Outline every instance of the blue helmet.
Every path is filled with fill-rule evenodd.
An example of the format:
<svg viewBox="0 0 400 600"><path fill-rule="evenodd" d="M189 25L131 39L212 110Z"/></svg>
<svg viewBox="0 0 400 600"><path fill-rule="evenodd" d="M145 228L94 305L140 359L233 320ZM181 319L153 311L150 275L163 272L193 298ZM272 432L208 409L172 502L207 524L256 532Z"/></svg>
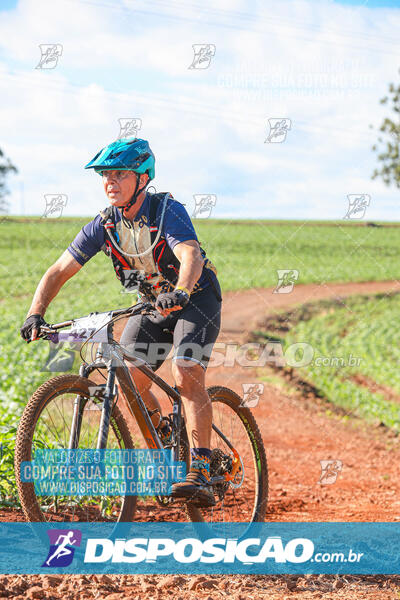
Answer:
<svg viewBox="0 0 400 600"><path fill-rule="evenodd" d="M140 174L147 173L151 181L155 176L155 157L147 141L139 138L124 138L119 139L100 150L96 155L85 167L87 169L92 168L101 175L103 170L130 170Z"/></svg>

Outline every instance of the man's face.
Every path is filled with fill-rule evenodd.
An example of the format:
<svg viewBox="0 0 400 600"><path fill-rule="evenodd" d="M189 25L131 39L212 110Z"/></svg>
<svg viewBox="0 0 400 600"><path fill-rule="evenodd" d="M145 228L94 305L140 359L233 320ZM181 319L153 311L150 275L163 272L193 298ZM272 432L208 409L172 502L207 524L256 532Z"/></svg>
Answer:
<svg viewBox="0 0 400 600"><path fill-rule="evenodd" d="M135 190L137 179L136 175L133 171L115 170L102 171L103 184L105 192L110 202L113 206L122 207L130 200ZM142 174L140 177L139 189L143 187L147 179L147 174Z"/></svg>

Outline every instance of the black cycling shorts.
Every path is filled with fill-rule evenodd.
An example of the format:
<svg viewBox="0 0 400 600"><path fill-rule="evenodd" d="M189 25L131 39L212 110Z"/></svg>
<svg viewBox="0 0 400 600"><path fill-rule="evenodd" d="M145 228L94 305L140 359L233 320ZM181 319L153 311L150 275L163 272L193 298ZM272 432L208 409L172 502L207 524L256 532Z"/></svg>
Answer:
<svg viewBox="0 0 400 600"><path fill-rule="evenodd" d="M154 315L138 315L130 317L119 342L128 352L145 360L154 370L158 369L174 347L173 360L183 359L195 362L202 365L206 369L215 342L219 334L221 315L221 302L211 287L207 287L191 296L188 305L182 309L174 312L165 317L155 310ZM220 288L216 279L215 280L217 291L221 294Z"/></svg>

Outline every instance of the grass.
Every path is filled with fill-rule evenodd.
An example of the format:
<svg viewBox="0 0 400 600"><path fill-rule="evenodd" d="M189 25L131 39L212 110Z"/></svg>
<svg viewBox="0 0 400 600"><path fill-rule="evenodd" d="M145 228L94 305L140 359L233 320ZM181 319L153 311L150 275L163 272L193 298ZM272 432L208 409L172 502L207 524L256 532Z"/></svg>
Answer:
<svg viewBox="0 0 400 600"><path fill-rule="evenodd" d="M334 224L297 222L198 220L194 221L197 234L209 257L217 267L223 291L260 287L268 287L277 285L277 269L298 269L299 283L360 281L400 279L399 243L400 227L362 227L343 221ZM19 330L25 318L38 282L47 269L65 250L83 225L90 221L90 217L69 219L15 218L0 219L0 314L2 325L0 332L0 437L7 450L0 461L0 482L14 481L11 474L12 453L16 426L28 398L40 384L51 377L51 373L41 371L48 355L48 341L28 345L19 338ZM133 297L121 293L121 287L114 274L111 262L100 252L74 277L66 283L47 311L46 318L50 323L85 315L92 311L101 311L131 305ZM379 321L385 336L374 326L380 349L367 347L373 359L369 364L373 377L377 374L387 381L397 377L395 365L383 343L390 342L396 347L399 319L386 312L385 319ZM349 383L341 383L340 391L321 373L309 371L304 375L317 378L320 385L338 402L344 402L350 407L371 404L368 414L373 412L373 401L367 391ZM344 313L332 316L332 322L316 322L321 338L314 335L308 323L298 324L296 335L309 337L317 348L327 352L338 335L333 331L348 314ZM388 423L397 423L393 408L383 408L382 399L376 396L375 416ZM360 331L366 339L372 328L366 323ZM0 487L0 497L5 494L4 484L10 494L10 486L3 483ZM380 365L381 351L389 361L385 366Z"/></svg>
<svg viewBox="0 0 400 600"><path fill-rule="evenodd" d="M299 273L299 283L330 281L338 282L384 280L400 278L400 264L397 259L400 241L400 227L369 227L351 226L345 221L329 226L318 224L312 226L299 222L289 222L278 225L274 222L257 220L240 222L198 219L195 223L197 234L208 255L217 267L223 291L249 288L274 286L277 282L277 269L297 269ZM62 253L89 218L65 219L42 219L38 218L25 221L15 219L11 221L5 220L0 225L3 234L0 238L1 259L0 270L0 288L3 292L2 297L25 297L27 302L44 272ZM81 295L83 287L88 303L95 309L104 297L113 301L122 300L119 291L119 285L112 273L111 263L101 253L95 256L60 294ZM11 264L14 276L10 277Z"/></svg>
<svg viewBox="0 0 400 600"><path fill-rule="evenodd" d="M223 291L237 289L274 286L277 282L277 269L297 269L299 273L299 283L389 280L400 276L400 265L395 264L400 242L400 228L373 228L344 226L341 222L336 226L329 227L320 225L310 227L300 223L291 223L278 226L270 222L256 221L244 224L232 224L222 221L199 221L195 222L198 235L209 255L218 268Z"/></svg>
<svg viewBox="0 0 400 600"><path fill-rule="evenodd" d="M288 313L286 322L273 317L266 322L266 330L257 332L258 338L265 339L273 336L282 339L285 356L289 356L289 347L293 344L300 342L308 344L311 348L311 361L303 366L293 367L296 375L314 386L325 398L349 412L376 423L382 423L396 431L400 432L400 374L398 366L400 361L400 349L398 343L400 332L400 294L389 295L380 294L373 297L357 296L346 299L342 305L328 301L323 301L302 306L299 312ZM301 354L296 357L300 364ZM289 330L284 332L283 324Z"/></svg>

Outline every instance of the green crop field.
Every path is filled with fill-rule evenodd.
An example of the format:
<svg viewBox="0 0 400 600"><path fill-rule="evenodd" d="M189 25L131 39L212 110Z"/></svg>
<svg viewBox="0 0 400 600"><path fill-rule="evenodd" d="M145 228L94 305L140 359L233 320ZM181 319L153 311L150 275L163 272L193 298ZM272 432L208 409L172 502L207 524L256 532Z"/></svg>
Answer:
<svg viewBox="0 0 400 600"><path fill-rule="evenodd" d="M277 283L276 269L298 269L300 283L327 281L367 281L400 278L400 265L397 259L400 247L400 228L395 226L370 227L352 226L344 221L329 226L319 223L252 221L205 220L197 219L195 225L199 238L211 259L217 266L223 290L240 289L271 286ZM0 247L2 251L0 275L0 288L3 296L29 297L34 290L38 280L46 269L65 249L89 218L71 219L38 219L23 220L15 219L1 223ZM112 268L103 256L97 255L85 267L78 277L69 283L61 294L73 294L85 288L87 302L93 300L96 304L112 296L112 300L121 299L117 282L111 276ZM14 276L10 278L10 268Z"/></svg>
<svg viewBox="0 0 400 600"><path fill-rule="evenodd" d="M360 281L400 279L399 248L400 227L396 226L355 226L345 221L332 224L322 223L203 220L194 221L199 239L217 268L223 291L256 287L273 286L277 284L277 269L298 269L299 283ZM19 328L23 322L38 282L48 267L59 257L81 228L90 218L63 219L19 218L5 218L0 221L0 314L1 318L0 339L1 344L0 433L4 449L0 448L0 497L10 496L13 479L11 464L15 429L26 401L39 384L50 377L51 373L41 371L49 351L48 343L25 344L19 337ZM100 252L71 280L63 288L46 313L46 318L50 323L85 315L92 311L99 311L131 305L133 296L121 293L121 287L114 274L111 262ZM390 318L392 330L387 326L376 329L376 339L384 345L390 334L397 331L396 319ZM385 366L369 363L374 377L386 376L389 371L395 378L394 361ZM394 408L389 408L379 418L388 423L395 423ZM334 393L327 376L324 386L328 395ZM342 390L353 389L350 383L343 384ZM329 336L323 338L328 346L330 342ZM301 327L308 327L311 323L304 323ZM335 397L334 401L345 402Z"/></svg>
<svg viewBox="0 0 400 600"><path fill-rule="evenodd" d="M286 331L282 331L282 322L277 316L267 320L266 329L255 333L259 339L280 339L286 357L297 376L314 386L321 395L348 412L365 418L376 424L382 423L396 431L400 432L400 348L398 342L400 331L400 294L387 295L380 294L373 296L354 296L346 299L342 303L327 301L307 304L287 314L284 322ZM297 343L306 344L295 352L296 346L290 347Z"/></svg>

